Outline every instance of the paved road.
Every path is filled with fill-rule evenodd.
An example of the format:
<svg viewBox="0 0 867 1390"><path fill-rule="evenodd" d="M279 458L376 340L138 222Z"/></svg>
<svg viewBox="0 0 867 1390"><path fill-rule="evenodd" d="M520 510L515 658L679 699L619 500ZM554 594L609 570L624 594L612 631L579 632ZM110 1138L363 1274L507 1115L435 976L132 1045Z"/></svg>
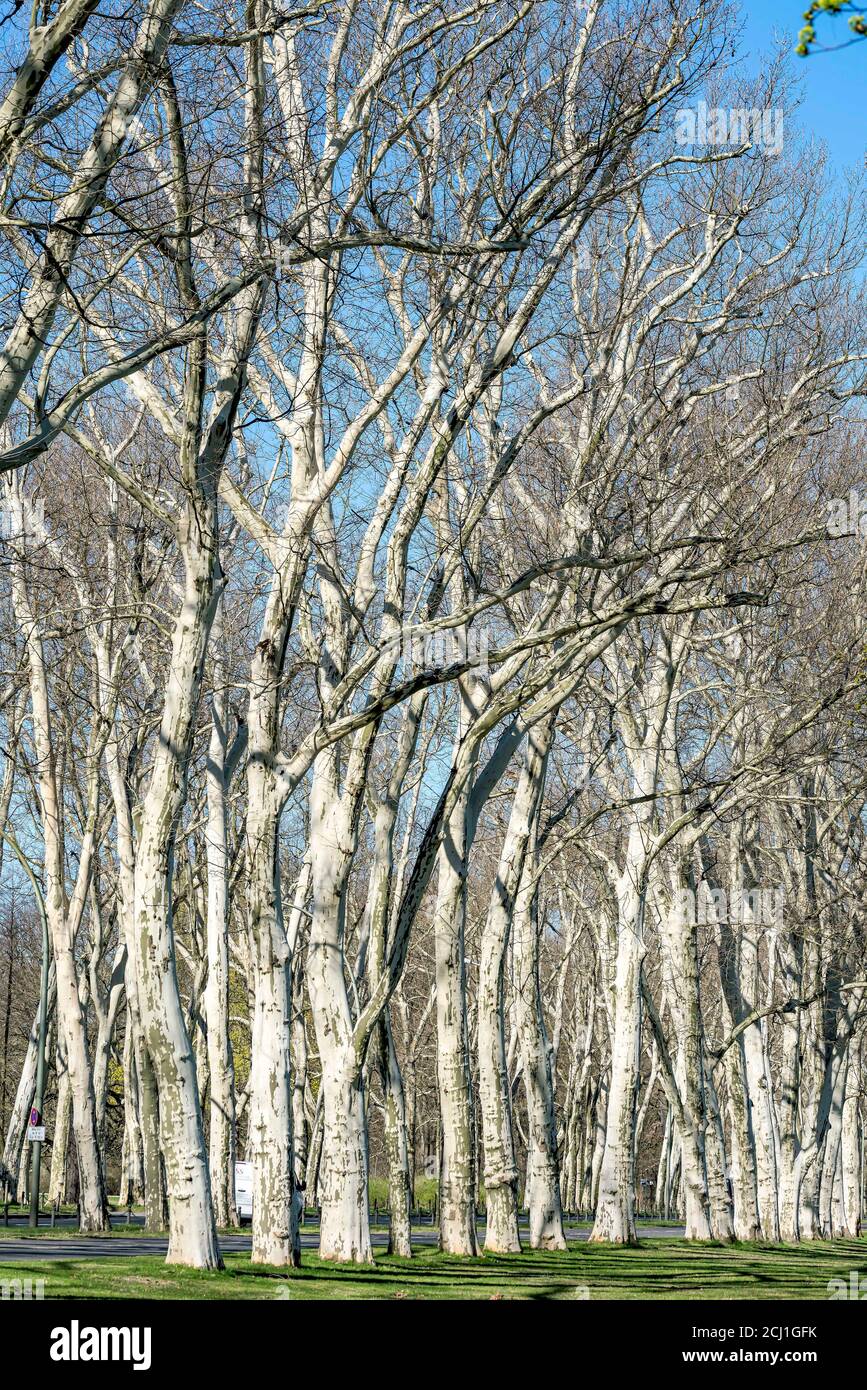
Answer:
<svg viewBox="0 0 867 1390"><path fill-rule="evenodd" d="M164 1255L167 1249L167 1239L160 1236L131 1236L116 1240L99 1237L64 1237L48 1239L29 1237L3 1240L0 1235L0 1261L57 1260L150 1255ZM685 1234L682 1227L639 1226L638 1233L646 1237L679 1238ZM221 1249L228 1252L247 1252L251 1245L250 1235L220 1236ZM436 1243L437 1233L435 1229L413 1228L413 1244L430 1247ZM301 1233L302 1248L315 1250L318 1245L318 1228L309 1222ZM387 1231L372 1231L372 1245L381 1248L387 1245ZM568 1230L569 1239L587 1241L590 1228ZM480 1228L481 1239L485 1228Z"/></svg>

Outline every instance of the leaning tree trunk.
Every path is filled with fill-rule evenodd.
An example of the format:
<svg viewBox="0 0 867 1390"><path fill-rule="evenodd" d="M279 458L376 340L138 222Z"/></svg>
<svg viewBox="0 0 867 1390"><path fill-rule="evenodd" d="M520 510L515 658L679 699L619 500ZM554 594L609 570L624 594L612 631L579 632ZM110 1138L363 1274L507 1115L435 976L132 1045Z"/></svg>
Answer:
<svg viewBox="0 0 867 1390"><path fill-rule="evenodd" d="M10 1114L5 1136L0 1174L7 1197L13 1197L17 1190L21 1157L30 1111L35 1093L38 1055L39 1029L39 1008L37 1008L28 1036L24 1058L15 1097ZM56 1001L56 984L54 964L52 961L49 976L49 1019L53 1017Z"/></svg>
<svg viewBox="0 0 867 1390"><path fill-rule="evenodd" d="M597 1091L593 1117L593 1148L590 1169L588 1195L589 1199L586 1205L587 1214L593 1214L596 1210L600 1189L601 1174L605 1150L611 1077L610 1065L600 1079Z"/></svg>
<svg viewBox="0 0 867 1390"><path fill-rule="evenodd" d="M103 201L107 184L136 120L136 113L152 90L163 61L182 0L152 0L128 46L120 73L61 201L45 240L43 252L30 269L28 290L0 355L0 421L6 421L20 390L49 339L54 319L71 279L76 256L93 212ZM12 115L12 130L17 129L24 106L41 84L38 68L26 64L3 105ZM35 31L44 37L49 30L55 42L59 33L77 27L74 7L62 6L51 23Z"/></svg>

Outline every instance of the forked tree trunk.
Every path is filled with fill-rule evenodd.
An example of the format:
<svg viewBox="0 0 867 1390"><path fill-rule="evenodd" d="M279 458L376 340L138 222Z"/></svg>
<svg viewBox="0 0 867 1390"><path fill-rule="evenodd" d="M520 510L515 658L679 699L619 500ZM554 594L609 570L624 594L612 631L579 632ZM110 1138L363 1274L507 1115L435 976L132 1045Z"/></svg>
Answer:
<svg viewBox="0 0 867 1390"><path fill-rule="evenodd" d="M49 339L56 312L63 299L78 248L94 210L99 205L140 106L151 90L169 44L172 28L184 0L152 0L126 53L126 58L115 85L59 206L42 254L32 267L27 295L0 355L0 421L6 420L21 387ZM33 69L18 76L26 79L32 96ZM6 101L16 102L14 86ZM81 14L85 15L90 5L81 5Z"/></svg>

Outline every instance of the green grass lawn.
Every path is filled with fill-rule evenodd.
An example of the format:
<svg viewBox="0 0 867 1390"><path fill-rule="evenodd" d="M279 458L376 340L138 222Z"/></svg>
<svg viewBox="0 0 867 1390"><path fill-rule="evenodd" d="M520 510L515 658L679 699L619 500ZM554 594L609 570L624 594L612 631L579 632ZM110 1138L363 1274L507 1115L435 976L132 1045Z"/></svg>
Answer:
<svg viewBox="0 0 867 1390"><path fill-rule="evenodd" d="M648 1239L637 1249L573 1244L567 1252L530 1252L515 1256L485 1256L477 1260L446 1256L422 1249L410 1262L379 1254L370 1268L335 1266L305 1252L302 1269L292 1271L251 1265L248 1254L227 1254L225 1272L207 1273L166 1266L161 1256L8 1262L0 1263L0 1279L45 1279L45 1298L278 1300L315 1299L634 1299L828 1299L827 1281L835 1276L847 1280L852 1269L867 1275L867 1240L808 1243L800 1246L694 1244L685 1241Z"/></svg>

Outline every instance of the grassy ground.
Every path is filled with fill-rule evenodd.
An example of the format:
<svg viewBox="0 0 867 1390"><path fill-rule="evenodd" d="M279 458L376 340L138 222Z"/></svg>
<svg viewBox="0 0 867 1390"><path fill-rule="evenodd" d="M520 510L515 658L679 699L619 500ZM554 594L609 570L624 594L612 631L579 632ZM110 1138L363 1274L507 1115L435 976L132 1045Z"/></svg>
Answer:
<svg viewBox="0 0 867 1390"><path fill-rule="evenodd" d="M56 1240L60 1241L81 1238L80 1227L67 1223L51 1228L44 1216L38 1229L18 1223L5 1228L0 1220L0 1242L11 1240ZM88 1239L110 1240L139 1239L167 1233L146 1231L142 1225L124 1223L99 1234L85 1233ZM580 1220L563 1222L567 1239L571 1240L577 1231L591 1229L592 1222ZM219 1235L251 1236L250 1223L240 1227L220 1228ZM421 1225L413 1224L414 1240L416 1234L425 1238L425 1245L430 1239L433 1229L428 1221ZM639 1234L645 1224L648 1231L657 1226L667 1230L672 1230L672 1222L649 1221L639 1224ZM387 1232L387 1223L371 1221L369 1228L372 1233ZM312 1231L315 1237L318 1230L315 1222L304 1227L308 1232ZM522 1226L522 1239L528 1239L526 1226ZM483 1242L484 1232L480 1228L479 1239ZM4 1262L0 1262L1 1275Z"/></svg>
<svg viewBox="0 0 867 1390"><path fill-rule="evenodd" d="M802 1246L729 1246L650 1239L634 1250L607 1246L574 1245L566 1252L536 1253L469 1260L422 1249L410 1262L380 1255L369 1269L331 1265L305 1253L302 1269L291 1271L251 1266L248 1254L228 1254L225 1272L210 1274L167 1266L159 1256L0 1263L0 1279L45 1279L45 1298L220 1299L224 1300L389 1299L688 1299L827 1299L830 1278L848 1279L852 1269L867 1275L867 1240L808 1243Z"/></svg>

